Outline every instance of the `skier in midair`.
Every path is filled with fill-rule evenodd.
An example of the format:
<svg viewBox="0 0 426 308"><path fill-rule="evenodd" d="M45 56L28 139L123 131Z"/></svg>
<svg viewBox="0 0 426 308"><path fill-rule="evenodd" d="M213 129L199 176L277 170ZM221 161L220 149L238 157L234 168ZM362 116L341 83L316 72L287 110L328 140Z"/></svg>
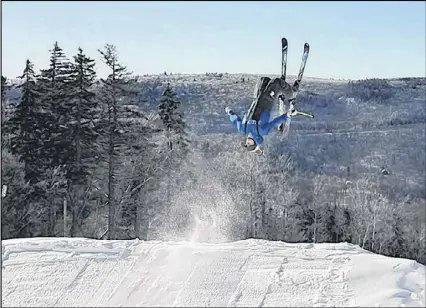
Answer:
<svg viewBox="0 0 426 308"><path fill-rule="evenodd" d="M284 123L288 118L297 114L294 105L294 100L299 88L300 81L296 80L293 86L289 84L282 78L275 78L271 80L269 77L262 77L258 83L255 90L257 102L254 112L250 119L246 119L245 115L243 120L229 107L225 107L225 112L230 116L230 120L236 127L238 132L246 136L246 140L244 145L249 152L254 152L261 149L260 146L264 143L264 139L274 127L277 127ZM279 99L285 100L286 97L289 101L289 108L287 112L277 117L270 121L271 111L274 104L279 104Z"/></svg>

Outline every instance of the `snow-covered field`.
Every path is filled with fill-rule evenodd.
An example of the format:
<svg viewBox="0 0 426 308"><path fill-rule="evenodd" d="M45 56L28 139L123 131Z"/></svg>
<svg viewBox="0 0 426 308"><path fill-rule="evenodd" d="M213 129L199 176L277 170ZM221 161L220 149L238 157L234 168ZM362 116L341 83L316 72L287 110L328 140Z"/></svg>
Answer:
<svg viewBox="0 0 426 308"><path fill-rule="evenodd" d="M307 306L311 307L358 306L378 307L382 306L425 307L425 266L410 260L386 257L367 252L352 244L291 244L258 240L249 240L218 244L183 242L101 241L78 238L35 238L2 241L2 306L48 307L53 306L107 306L111 307L126 306L211 306L220 307L249 306L253 307L282 306Z"/></svg>

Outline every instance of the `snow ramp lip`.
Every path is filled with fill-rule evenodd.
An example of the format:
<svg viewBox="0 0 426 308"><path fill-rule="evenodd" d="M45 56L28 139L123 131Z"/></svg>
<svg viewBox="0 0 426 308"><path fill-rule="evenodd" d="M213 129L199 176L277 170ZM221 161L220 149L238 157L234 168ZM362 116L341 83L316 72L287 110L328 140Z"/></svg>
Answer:
<svg viewBox="0 0 426 308"><path fill-rule="evenodd" d="M400 306L425 307L425 267L415 261L382 256L363 250L358 246L346 243L331 244L289 243L252 239L223 243L170 242L129 240L97 240L82 238L33 238L2 240L2 307L107 306L111 307L124 306L202 307L269 306L281 307L314 306L377 306Z"/></svg>

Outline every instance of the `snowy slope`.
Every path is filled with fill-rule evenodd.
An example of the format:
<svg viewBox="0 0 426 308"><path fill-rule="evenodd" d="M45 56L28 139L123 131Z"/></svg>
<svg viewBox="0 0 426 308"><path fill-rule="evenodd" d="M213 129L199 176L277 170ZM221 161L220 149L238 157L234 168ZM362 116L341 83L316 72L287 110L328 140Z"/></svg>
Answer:
<svg viewBox="0 0 426 308"><path fill-rule="evenodd" d="M110 306L217 306L225 307L244 306L293 306L327 307L334 306L409 306L418 307L425 306L425 267L413 261L376 255L349 244L291 244L258 240L249 240L220 244L176 242L100 241L78 238L69 239L38 238L2 241L2 306Z"/></svg>

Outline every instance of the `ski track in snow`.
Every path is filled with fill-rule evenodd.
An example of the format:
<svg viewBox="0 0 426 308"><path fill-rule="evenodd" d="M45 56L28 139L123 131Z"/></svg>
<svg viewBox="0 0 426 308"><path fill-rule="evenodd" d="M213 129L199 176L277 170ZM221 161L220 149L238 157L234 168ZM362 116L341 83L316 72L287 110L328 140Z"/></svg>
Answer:
<svg viewBox="0 0 426 308"><path fill-rule="evenodd" d="M50 307L67 306L118 307L122 306L217 307L348 307L364 306L425 307L425 267L411 260L386 257L371 253L351 244L292 244L251 239L237 242L217 244L182 242L135 241L101 241L79 238L66 239L36 238L2 241L2 306Z"/></svg>

